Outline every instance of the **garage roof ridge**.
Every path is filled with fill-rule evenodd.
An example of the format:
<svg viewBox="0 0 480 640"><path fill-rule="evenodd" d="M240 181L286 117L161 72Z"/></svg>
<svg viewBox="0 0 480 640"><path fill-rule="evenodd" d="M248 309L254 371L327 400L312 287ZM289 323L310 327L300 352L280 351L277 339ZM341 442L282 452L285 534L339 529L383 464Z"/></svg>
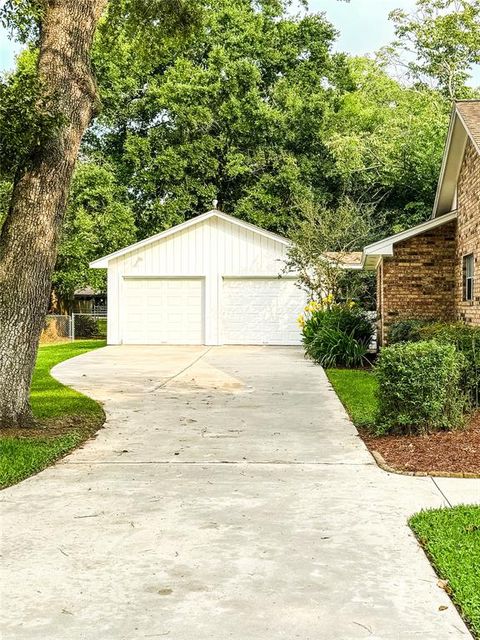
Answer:
<svg viewBox="0 0 480 640"><path fill-rule="evenodd" d="M237 225L278 242L288 246L290 242L287 238L230 215L224 213L217 209L213 209L206 212L152 236L139 241L124 248L90 262L90 268L107 268L109 261L168 237L211 218L215 217Z"/></svg>

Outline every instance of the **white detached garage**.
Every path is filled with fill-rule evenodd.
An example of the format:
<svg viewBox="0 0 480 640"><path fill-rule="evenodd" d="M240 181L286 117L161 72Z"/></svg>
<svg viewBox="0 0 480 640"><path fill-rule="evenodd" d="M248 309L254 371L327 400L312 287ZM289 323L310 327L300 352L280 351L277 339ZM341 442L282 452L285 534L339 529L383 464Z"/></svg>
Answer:
<svg viewBox="0 0 480 640"><path fill-rule="evenodd" d="M306 294L295 285L296 277L281 275L289 243L287 239L225 214L217 210L212 210L191 220L90 263L91 268L108 268L108 344L252 344L295 345L300 343L300 334L296 319L306 303Z"/></svg>

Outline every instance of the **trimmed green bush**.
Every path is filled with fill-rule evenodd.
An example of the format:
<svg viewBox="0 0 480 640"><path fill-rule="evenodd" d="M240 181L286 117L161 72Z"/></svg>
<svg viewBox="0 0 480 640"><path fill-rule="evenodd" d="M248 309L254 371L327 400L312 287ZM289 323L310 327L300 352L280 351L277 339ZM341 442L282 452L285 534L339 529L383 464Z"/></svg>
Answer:
<svg viewBox="0 0 480 640"><path fill-rule="evenodd" d="M389 331L389 345L401 342L414 342L428 340L435 340L443 344L452 344L465 358L465 366L460 381L461 386L466 392L473 407L480 407L480 327L468 325L460 322L452 323L444 323L412 319L396 322Z"/></svg>
<svg viewBox="0 0 480 640"><path fill-rule="evenodd" d="M464 359L452 344L441 344L434 340L402 343L382 348L374 372L378 382L378 400L377 433L421 434L441 430L453 429L462 425L466 399L460 383L464 368Z"/></svg>
<svg viewBox="0 0 480 640"><path fill-rule="evenodd" d="M422 340L429 340L433 339L443 344L450 344L454 345L458 352L463 354L465 361L465 366L462 373L460 383L462 387L467 393L472 405L476 407L480 406L480 327L476 326L467 325L463 323L452 323L448 324L442 323L431 323L420 328L419 332Z"/></svg>
<svg viewBox="0 0 480 640"><path fill-rule="evenodd" d="M395 322L391 325L388 331L388 344L395 344L401 342L419 341L422 339L421 334L421 328L428 324L428 321L416 319L406 319Z"/></svg>
<svg viewBox="0 0 480 640"><path fill-rule="evenodd" d="M303 343L305 348L306 354L316 362L325 367L334 367L341 366L352 367L361 366L365 359L374 331L373 325L366 311L357 307L351 303L324 305L320 303L310 303L306 308L306 315L301 317Z"/></svg>

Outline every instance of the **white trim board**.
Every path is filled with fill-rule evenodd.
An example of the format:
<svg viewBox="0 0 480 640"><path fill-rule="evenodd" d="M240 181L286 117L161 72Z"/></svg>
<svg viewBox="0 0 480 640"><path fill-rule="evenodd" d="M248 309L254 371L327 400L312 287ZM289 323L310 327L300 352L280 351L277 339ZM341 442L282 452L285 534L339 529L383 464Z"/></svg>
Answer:
<svg viewBox="0 0 480 640"><path fill-rule="evenodd" d="M470 140L479 155L480 153L480 147L467 126L461 113L455 104L452 113L448 133L444 150L442 162L433 210L432 217L442 216L455 208L455 202L457 183L465 152L467 141Z"/></svg>

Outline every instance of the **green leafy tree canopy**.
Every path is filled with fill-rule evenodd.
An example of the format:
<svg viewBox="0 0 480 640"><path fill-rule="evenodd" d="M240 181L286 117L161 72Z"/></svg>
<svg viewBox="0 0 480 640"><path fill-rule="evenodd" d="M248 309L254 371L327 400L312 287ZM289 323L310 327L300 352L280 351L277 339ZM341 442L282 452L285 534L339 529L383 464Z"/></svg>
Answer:
<svg viewBox="0 0 480 640"><path fill-rule="evenodd" d="M471 77L472 66L480 63L480 0L417 0L416 9L412 14L399 9L392 12L389 17L394 21L397 40L385 51L392 59L403 64L406 68L409 76L415 82L420 84L433 83L450 99L467 98L473 94L466 83Z"/></svg>
<svg viewBox="0 0 480 640"><path fill-rule="evenodd" d="M133 213L125 199L125 195L117 184L113 173L110 167L90 162L83 162L78 165L72 183L70 197L64 224L63 236L60 246L53 281L55 292L66 302L72 299L75 289L89 287L97 291L106 291L106 276L103 270L89 270L89 262L101 255L105 255L134 242L136 234Z"/></svg>

